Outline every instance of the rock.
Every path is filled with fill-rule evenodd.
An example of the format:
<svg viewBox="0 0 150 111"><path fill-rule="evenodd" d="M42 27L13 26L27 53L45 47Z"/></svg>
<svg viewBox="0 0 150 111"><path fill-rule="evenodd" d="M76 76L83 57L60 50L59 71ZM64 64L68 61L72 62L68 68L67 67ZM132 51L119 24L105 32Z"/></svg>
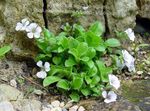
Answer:
<svg viewBox="0 0 150 111"><path fill-rule="evenodd" d="M80 106L78 110L79 111L85 111L85 108L82 106Z"/></svg>
<svg viewBox="0 0 150 111"><path fill-rule="evenodd" d="M80 106L75 105L73 106L70 108L69 107L69 111L77 111L79 107Z"/></svg>
<svg viewBox="0 0 150 111"><path fill-rule="evenodd" d="M143 74L143 71L137 71L138 76L139 75Z"/></svg>
<svg viewBox="0 0 150 111"><path fill-rule="evenodd" d="M0 90L0 102L7 101L7 97L6 97L5 93Z"/></svg>
<svg viewBox="0 0 150 111"><path fill-rule="evenodd" d="M0 92L3 92L5 96L6 96L8 100L13 101L21 99L23 99L23 95L22 92L21 92L13 87L10 86L5 84L1 84L0 87Z"/></svg>
<svg viewBox="0 0 150 111"><path fill-rule="evenodd" d="M65 105L65 103L63 102L62 103L61 101L60 106L62 109Z"/></svg>
<svg viewBox="0 0 150 111"><path fill-rule="evenodd" d="M150 19L150 0L137 0L137 4L139 8L139 13L138 13L141 17Z"/></svg>
<svg viewBox="0 0 150 111"><path fill-rule="evenodd" d="M11 103L6 101L2 102L0 102L0 111L15 111Z"/></svg>
<svg viewBox="0 0 150 111"><path fill-rule="evenodd" d="M12 102L13 105L15 109L16 109L20 111L41 111L41 102L36 100L24 99L23 100L19 100Z"/></svg>
<svg viewBox="0 0 150 111"><path fill-rule="evenodd" d="M51 105L54 107L59 107L60 105L60 101L56 100L56 101L51 102Z"/></svg>
<svg viewBox="0 0 150 111"><path fill-rule="evenodd" d="M6 60L1 60L0 63L0 80L2 80L8 82L13 78L17 78L19 76L23 74L25 74L26 68L27 70L27 65L23 62L10 61Z"/></svg>
<svg viewBox="0 0 150 111"><path fill-rule="evenodd" d="M124 31L129 28L133 28L134 27L136 23L135 22L137 11L138 8L136 4L136 0L131 0L133 1L127 0L108 0L108 1L106 0L106 16L107 20L106 20L108 25L109 26L107 26L110 33L113 34L114 30L120 31Z"/></svg>
<svg viewBox="0 0 150 111"><path fill-rule="evenodd" d="M13 87L17 88L17 83L15 79L13 79L10 81L10 85Z"/></svg>
<svg viewBox="0 0 150 111"><path fill-rule="evenodd" d="M17 32L15 30L16 23L20 21L25 18L27 18L31 21L33 21L37 23L41 26L45 25L44 24L43 15L42 16L43 6L43 1L41 0L34 0L30 1L26 0L3 0L5 1L0 1L0 22L1 20L0 26L2 26L4 31L6 32L6 36L1 36L1 38L5 38L1 40L6 42L2 42L5 43L12 44L13 48L12 50L12 54L17 58L21 58L23 59L27 57L31 58L33 56L33 52L35 52L35 49L32 41L28 39L27 40L26 34ZM28 48L29 48L31 49L29 50ZM29 47L27 46L31 46Z"/></svg>

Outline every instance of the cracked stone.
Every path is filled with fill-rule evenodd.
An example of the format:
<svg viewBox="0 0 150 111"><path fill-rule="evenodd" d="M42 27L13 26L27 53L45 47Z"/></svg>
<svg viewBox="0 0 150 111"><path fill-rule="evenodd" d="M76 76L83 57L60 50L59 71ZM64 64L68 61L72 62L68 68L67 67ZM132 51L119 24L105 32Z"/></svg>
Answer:
<svg viewBox="0 0 150 111"><path fill-rule="evenodd" d="M0 87L0 92L3 92L7 98L7 99L11 101L12 100L13 101L21 99L23 99L23 93L13 87L10 86L5 84L1 84Z"/></svg>

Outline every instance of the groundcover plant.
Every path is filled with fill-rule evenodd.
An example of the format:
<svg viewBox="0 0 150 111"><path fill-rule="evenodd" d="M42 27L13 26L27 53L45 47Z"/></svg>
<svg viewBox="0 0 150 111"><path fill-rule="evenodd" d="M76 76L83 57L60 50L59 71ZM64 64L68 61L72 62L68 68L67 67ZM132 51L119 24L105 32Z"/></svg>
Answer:
<svg viewBox="0 0 150 111"><path fill-rule="evenodd" d="M57 90L70 96L71 99L76 102L80 100L80 97L95 96L103 96L105 100L103 100L107 103L116 101L117 97L114 91L120 87L120 80L112 73L116 70L119 70L120 66L122 69L125 65L130 67L129 71L135 70L134 65L134 59L128 52L124 50L122 52L120 42L114 38L110 38L106 40L102 37L104 31L103 27L100 22L97 21L90 26L87 30L80 25L75 23L72 27L68 23L60 28L64 30L57 35L55 35L47 29L43 29L35 23L30 23L27 19L23 19L21 22L17 23L16 30L19 31L27 31L27 38L34 38L35 42L39 49L39 53L35 59L37 65L41 70L36 74L38 78L43 79L43 86L48 87L46 86L55 85ZM112 61L111 65L106 65L105 57L112 59L110 60Z"/></svg>

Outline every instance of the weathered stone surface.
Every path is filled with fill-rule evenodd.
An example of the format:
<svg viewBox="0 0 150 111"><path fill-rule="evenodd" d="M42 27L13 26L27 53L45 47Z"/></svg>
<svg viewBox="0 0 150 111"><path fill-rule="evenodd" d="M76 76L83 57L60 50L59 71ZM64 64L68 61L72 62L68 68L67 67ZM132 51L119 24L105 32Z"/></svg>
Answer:
<svg viewBox="0 0 150 111"><path fill-rule="evenodd" d="M23 94L18 90L10 86L5 84L1 84L0 87L0 92L2 92L6 95L4 96L8 98L6 99L13 101L21 99L23 99Z"/></svg>
<svg viewBox="0 0 150 111"><path fill-rule="evenodd" d="M11 103L6 101L2 102L0 102L0 111L15 111Z"/></svg>
<svg viewBox="0 0 150 111"><path fill-rule="evenodd" d="M1 60L0 63L0 80L2 80L8 82L12 79L16 77L17 76L24 74L26 72L24 72L27 68L26 64L23 62L18 62L5 60Z"/></svg>
<svg viewBox="0 0 150 111"><path fill-rule="evenodd" d="M105 28L105 22L103 14L103 4L104 0L93 0L89 3L88 1L82 0L78 1L78 2L74 0L70 1L71 0L63 0L63 2L61 2L58 0L47 0L48 4L48 8L47 12L49 25L49 29L53 31L54 32L58 32L60 29L61 25L63 25L67 22L72 24L73 23L80 22L83 26L87 27L88 26L95 21L101 21ZM79 19L76 17L72 17L72 15L75 11L78 12L82 12L84 16L80 17ZM88 7L87 10L84 10L83 7Z"/></svg>
<svg viewBox="0 0 150 111"><path fill-rule="evenodd" d="M12 103L14 107L14 109L21 111L41 111L41 102L36 100L22 99L24 100L20 100L13 102Z"/></svg>
<svg viewBox="0 0 150 111"><path fill-rule="evenodd" d="M135 26L135 22L137 11L137 9L136 0L106 0L105 9L106 7L106 15L108 27L108 31L111 33L113 33L115 30L120 31L125 31L128 27L133 28Z"/></svg>
<svg viewBox="0 0 150 111"><path fill-rule="evenodd" d="M137 4L139 8L139 13L138 14L142 17L150 19L150 0L137 0Z"/></svg>
<svg viewBox="0 0 150 111"><path fill-rule="evenodd" d="M24 18L28 18L28 19L37 23L41 26L43 26L44 23L42 15L42 10L43 1L41 0L30 0L32 1L24 0L1 0L0 3L0 27L4 28L2 29L4 30L0 33L5 33L3 31L7 31L6 32L5 41L2 39L4 38L3 35L0 34L0 38L3 40L0 42L12 44L13 48L13 50L12 51L14 56L19 56L23 58L24 57L33 57L33 54L35 50L34 46L32 42L26 38L26 34L21 34L15 31L15 29L16 23L20 21Z"/></svg>

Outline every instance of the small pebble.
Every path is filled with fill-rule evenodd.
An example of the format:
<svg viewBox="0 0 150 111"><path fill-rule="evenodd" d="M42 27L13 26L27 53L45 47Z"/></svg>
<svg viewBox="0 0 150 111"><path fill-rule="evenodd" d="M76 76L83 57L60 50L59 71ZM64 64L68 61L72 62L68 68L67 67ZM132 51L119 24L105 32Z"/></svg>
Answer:
<svg viewBox="0 0 150 111"><path fill-rule="evenodd" d="M17 83L15 79L13 79L10 81L10 85L13 87L17 88Z"/></svg>
<svg viewBox="0 0 150 111"><path fill-rule="evenodd" d="M51 102L51 105L54 107L59 107L60 105L60 101L56 100L56 101Z"/></svg>
<svg viewBox="0 0 150 111"><path fill-rule="evenodd" d="M56 107L50 110L51 111L62 111L62 108L58 107Z"/></svg>
<svg viewBox="0 0 150 111"><path fill-rule="evenodd" d="M74 105L76 106L72 106L70 109L69 107L69 111L77 111L79 107L80 106Z"/></svg>
<svg viewBox="0 0 150 111"><path fill-rule="evenodd" d="M85 111L85 108L82 106L80 106L78 110L79 111Z"/></svg>
<svg viewBox="0 0 150 111"><path fill-rule="evenodd" d="M143 71L137 71L138 76L139 75L143 74Z"/></svg>
<svg viewBox="0 0 150 111"><path fill-rule="evenodd" d="M63 102L62 103L61 101L60 106L62 109L65 105L65 103Z"/></svg>

